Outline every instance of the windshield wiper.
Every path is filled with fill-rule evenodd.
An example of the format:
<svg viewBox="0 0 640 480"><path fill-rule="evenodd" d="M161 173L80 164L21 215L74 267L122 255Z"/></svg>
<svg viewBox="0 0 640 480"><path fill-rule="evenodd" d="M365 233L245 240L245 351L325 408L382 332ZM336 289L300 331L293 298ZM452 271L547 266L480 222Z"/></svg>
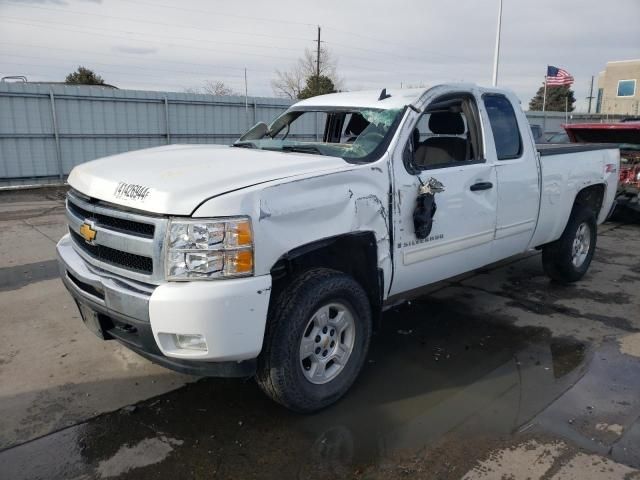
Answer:
<svg viewBox="0 0 640 480"><path fill-rule="evenodd" d="M306 153L319 154L323 154L318 147L315 146L291 145L288 146L283 146L281 151L291 152Z"/></svg>
<svg viewBox="0 0 640 480"><path fill-rule="evenodd" d="M230 146L234 147L243 148L247 148L254 149L258 147L253 143L251 142L243 142L241 143L235 143Z"/></svg>

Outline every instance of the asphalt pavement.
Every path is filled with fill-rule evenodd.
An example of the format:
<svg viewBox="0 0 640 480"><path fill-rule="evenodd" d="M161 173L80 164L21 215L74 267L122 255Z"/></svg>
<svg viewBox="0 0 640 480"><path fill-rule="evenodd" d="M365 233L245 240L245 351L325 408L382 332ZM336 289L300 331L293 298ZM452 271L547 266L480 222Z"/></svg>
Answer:
<svg viewBox="0 0 640 480"><path fill-rule="evenodd" d="M471 479L640 479L640 224L607 223L600 227L595 259L587 276L575 285L563 286L550 282L543 274L537 251L434 286L417 300L388 310L374 338L366 367L350 393L338 404L314 415L296 415L264 398L252 380L201 379L177 374L152 364L113 342L102 342L84 328L74 304L58 278L54 246L64 232L64 189L51 188L22 192L0 192L0 339L0 479L187 478L345 478L368 479L406 478Z"/></svg>

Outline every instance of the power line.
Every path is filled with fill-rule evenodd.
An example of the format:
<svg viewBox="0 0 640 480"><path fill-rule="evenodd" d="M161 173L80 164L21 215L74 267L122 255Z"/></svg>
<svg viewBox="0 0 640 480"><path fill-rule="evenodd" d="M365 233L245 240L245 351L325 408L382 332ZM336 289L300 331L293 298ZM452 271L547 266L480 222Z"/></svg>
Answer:
<svg viewBox="0 0 640 480"><path fill-rule="evenodd" d="M69 52L78 53L95 56L97 52L57 47L51 47L47 45L39 45L8 42L1 42L0 45L13 46L17 46L38 49L57 50ZM172 64L187 65L199 67L206 67L207 65L199 63L170 60L162 60L163 64L169 63ZM221 69L240 70L244 70L244 67L238 67L216 64L216 67ZM100 56L123 58L122 55L104 53L100 53ZM252 68L251 71L272 72L272 70ZM148 67L140 67L144 69ZM136 60L140 60L138 57Z"/></svg>
<svg viewBox="0 0 640 480"><path fill-rule="evenodd" d="M343 34L361 38L370 41L374 41L379 43L383 43L386 45L395 45L405 50L409 47L406 45L391 41L386 38L382 39L382 38L375 37L362 34L351 31L346 31L330 26L325 26L325 28Z"/></svg>
<svg viewBox="0 0 640 480"><path fill-rule="evenodd" d="M295 61L299 58L278 56L259 53L243 52L225 52L221 50L215 50L210 48L151 40L143 39L137 39L134 41L159 45L163 45L185 49L195 49L218 53L230 53L253 56L257 56L263 58L273 58L281 60ZM27 22L7 21L8 23L12 23L34 27L66 31L73 31L87 35L121 39L120 35L113 35L91 31L66 28L59 28L45 23L39 24L35 24ZM341 55L347 59L372 63L376 65L380 65L379 61L362 57L347 55ZM352 66L365 70L376 72L383 72L388 70L383 67L372 68L352 63ZM166 38L177 38L179 37L166 36ZM240 44L231 44L238 46L244 46ZM134 34L147 36L147 34ZM386 62L386 67L391 62ZM266 48L277 48L275 47L263 47ZM230 43L228 42L217 42L220 43ZM251 47L253 45L243 45ZM187 41L193 41L188 38ZM293 51L298 49L289 49Z"/></svg>
<svg viewBox="0 0 640 480"><path fill-rule="evenodd" d="M271 19L250 16L229 14L216 11L188 8L148 2L140 0L119 0L121 1L134 4L141 4L156 7L200 13L210 14L218 16L226 16L268 22L275 22L293 24L317 28L316 24L271 18ZM324 43L330 43L348 48L380 54L384 54L396 57L401 57L409 59L423 61L423 59L403 55L399 55L394 52L369 49L349 46L335 42L323 40ZM349 35L386 44L387 45L394 44L387 39L383 39L343 30L323 24L323 27L345 35ZM429 52L430 55L448 59L459 59L467 61L467 58L449 55L439 54L435 52ZM307 40L297 37L281 37L299 40ZM407 45L395 43L399 47L406 49Z"/></svg>
<svg viewBox="0 0 640 480"><path fill-rule="evenodd" d="M158 81L154 82L144 82L132 80L127 80L122 83L142 85L150 86L148 85L160 85L166 87L173 87L183 89L186 87L184 84L173 83L159 82ZM40 72L29 71L25 72L21 71L20 74L27 76L42 76L47 75ZM23 65L25 66L34 67L34 65ZM35 65L36 69L39 67ZM234 82L228 82L231 83L236 83Z"/></svg>
<svg viewBox="0 0 640 480"><path fill-rule="evenodd" d="M164 72L189 75L197 75L201 76L205 75L217 78L244 78L241 74L236 75L226 73L214 72L174 70L170 69L154 67L123 64L116 64L100 62L92 60L86 64L95 65L100 65L108 67L123 67L129 69L131 68L145 70L143 71L154 70ZM68 59L64 59L48 56L37 56L10 54L2 52L2 54L7 57L14 57L41 60L56 60L60 62L66 62L71 65L77 64L78 62L71 61ZM13 62L5 62L3 63L16 64ZM23 64L27 65L38 66L34 64ZM142 73L138 75L146 75ZM253 73L255 71L249 70Z"/></svg>
<svg viewBox="0 0 640 480"><path fill-rule="evenodd" d="M254 37L262 37L280 39L305 41L308 39L301 37L295 37L276 35L248 32L242 32L220 29L216 28L215 33L229 33L238 35L242 35ZM42 20L27 18L7 16L3 16L1 20L8 20L6 19L30 22L35 21L42 23L53 23L59 25L77 27L81 25L59 22L54 22L48 19L46 20ZM118 31L129 34L142 35L148 35L148 33L139 33L131 30L113 29L114 28L109 29L93 26L90 28L95 29L109 31ZM174 35L170 36L174 38L179 38L192 40L200 42L212 42L205 39L195 38L178 37ZM203 30L211 34L211 29L202 29L195 27L187 27L191 30ZM188 28L186 27L178 27L181 28Z"/></svg>
<svg viewBox="0 0 640 480"><path fill-rule="evenodd" d="M101 71L99 74L112 77L107 79L110 83L114 83L128 85L132 84L145 86L149 89L155 89L166 90L170 87L177 91L182 90L187 90L191 88L202 89L205 85L202 80L198 81L193 78L185 79L185 83L179 83L167 82L161 77L150 75L136 74L132 77L129 72ZM30 68L32 70L25 71L19 70L21 75L37 77L51 77L51 71L42 68L42 65L37 65L13 62L4 62L11 65L22 66ZM236 88L240 89L245 84L243 80L229 80L223 77L222 79L226 85L232 85ZM52 65L53 69L57 69L65 73L56 74L63 78L69 72L63 66L57 65ZM141 81L138 77L150 77L156 81ZM130 79L135 78L135 80Z"/></svg>
<svg viewBox="0 0 640 480"><path fill-rule="evenodd" d="M169 23L122 16L111 15L95 12L82 12L73 10L54 8L32 5L26 5L13 2L7 2L22 8L27 8L62 13L65 15L69 14L76 15L104 18L128 22L135 22L137 26L140 23L165 27L185 29L192 31L193 30L199 30L211 34L222 30L175 23ZM296 37L289 37L289 39L302 40L302 38ZM249 33L238 32L231 32L244 35ZM263 34L266 36L275 37L274 35ZM232 31L226 31L228 34ZM155 6L155 4L149 4Z"/></svg>
<svg viewBox="0 0 640 480"><path fill-rule="evenodd" d="M147 77L157 79L159 78L158 75L148 74L143 73L131 72L112 70L104 70L99 73L102 75L123 75L126 77L132 78ZM52 67L62 69L67 68L58 63L56 64L38 63L38 64L15 62L4 62L4 64L39 68L40 67ZM193 76L196 74L193 72L183 72L187 75ZM238 83L242 83L240 80L236 81L234 80L230 82Z"/></svg>
<svg viewBox="0 0 640 480"><path fill-rule="evenodd" d="M259 53L241 52L233 52L196 46L165 42L156 40L150 40L145 37L156 37L158 35L138 33L115 29L104 29L96 27L91 31L69 28L65 25L74 26L75 25L58 22L51 22L35 24L28 22L10 20L6 20L7 23L23 25L39 28L44 28L65 31L72 31L93 36L98 36L121 39L120 35L101 33L97 33L93 30L97 29L109 31L117 31L134 35L144 36L144 39L136 39L134 41L152 44L183 48L203 50L219 53L230 53L279 59L280 60L296 61L298 58L278 56ZM300 51L296 48L268 46L262 46L250 44L241 44L230 42L209 42L205 40L206 43L212 43L229 44L234 46L266 48L271 49L277 48L283 50ZM347 55L341 55L341 57L351 60L362 61L380 65L379 61L359 56ZM168 35L161 38L177 39L198 42L202 40ZM386 71L382 68L370 68L360 65L353 65L364 70L375 71ZM59 28L53 25L64 25L66 28ZM387 65L391 62L386 61Z"/></svg>
<svg viewBox="0 0 640 480"><path fill-rule="evenodd" d="M77 15L92 16L155 25L166 27L179 28L193 30L200 30L208 33L224 31L244 35L248 33L199 27L191 25L151 21L104 14L93 12L81 12L65 9L64 14L69 13ZM135 4L135 3L189 11L242 18L246 18L265 21L277 21L239 15L225 14L201 10L170 6L140 1L141 0L120 0ZM180 40L192 41L240 46L263 48L277 48L281 50L299 51L297 48L283 47L274 47L252 44L239 44L235 42L213 41L174 36L169 34L168 38L174 38ZM329 42L347 48L370 52L378 55L382 54L397 58L405 58L416 61L424 61L424 59L382 51L344 45L336 42ZM373 39L375 38L353 32L347 32L331 27L326 27L332 30L345 34L351 35L368 39ZM20 5L21 7L58 12L63 12L59 9L30 5ZM282 38L306 41L303 38L262 34L255 34L255 35L273 38ZM97 29L111 31L119 31L125 33L136 35L143 35L147 36L149 34L140 34L126 30L110 29L110 30L93 27ZM348 59L352 59L368 61L374 61L366 58L346 55L342 56ZM316 27L315 25L298 22L286 21L282 20L283 23L290 23ZM442 58L457 58L449 55L439 55L430 51L430 55L439 56ZM59 22L46 22L75 27L78 25ZM264 55L273 58L286 59L285 57L269 55ZM140 41L152 43L147 40L139 40L136 41ZM85 33L94 33L84 31L76 30ZM459 58L467 62L468 59ZM28 23L22 23L26 25L32 25ZM17 18L15 17L4 17L7 18ZM194 48L203 48L201 47L191 47ZM389 42L384 41L387 45Z"/></svg>
<svg viewBox="0 0 640 480"><path fill-rule="evenodd" d="M44 28L67 31L73 31L89 35L122 39L120 35L112 35L104 33L97 33L94 31L79 30L76 28L59 28L45 23L37 24L27 22L9 21L6 22L40 28ZM173 47L177 47L202 50L220 53L224 51L209 48L183 44L149 40L143 39L136 39L135 41L139 42L165 45ZM293 60L293 57L289 57L277 56L259 53L237 52L226 52L229 53L240 53L247 55L289 60ZM263 46L252 44L240 44L232 42L214 42L220 44L226 44L234 46L257 48L265 48L272 49L277 47L267 46ZM186 38L182 37L176 37L168 35L163 38L174 38L182 40ZM278 47L276 48L297 51L297 49L292 49ZM200 42L200 40L185 39L188 41L196 41ZM135 35L141 35L148 36L148 34L140 34L132 33Z"/></svg>
<svg viewBox="0 0 640 480"><path fill-rule="evenodd" d="M413 56L404 55L391 52L373 49L359 47L347 45L333 41L324 40L323 43L327 43L331 45L335 45L344 48L373 53L377 55L384 55L395 58L403 58L408 60L415 61L424 62L426 58L421 58ZM458 59L469 63L470 58L456 57L455 56L443 55L428 51L420 50L425 52L428 56L436 56L445 59Z"/></svg>

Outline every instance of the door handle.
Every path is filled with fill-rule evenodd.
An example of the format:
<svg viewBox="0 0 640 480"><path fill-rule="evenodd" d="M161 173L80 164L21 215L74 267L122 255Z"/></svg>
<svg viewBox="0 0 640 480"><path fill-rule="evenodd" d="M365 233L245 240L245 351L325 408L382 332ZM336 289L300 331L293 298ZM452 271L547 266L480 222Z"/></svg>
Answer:
<svg viewBox="0 0 640 480"><path fill-rule="evenodd" d="M473 191L487 190L492 188L493 184L490 182L479 182L472 185L471 184L470 190Z"/></svg>

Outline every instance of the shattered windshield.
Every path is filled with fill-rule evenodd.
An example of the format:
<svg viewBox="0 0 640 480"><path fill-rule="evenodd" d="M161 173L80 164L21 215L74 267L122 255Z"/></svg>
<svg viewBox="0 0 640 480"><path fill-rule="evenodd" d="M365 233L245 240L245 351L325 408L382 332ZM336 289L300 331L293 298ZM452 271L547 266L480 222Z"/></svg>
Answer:
<svg viewBox="0 0 640 480"><path fill-rule="evenodd" d="M361 109L330 108L326 109L292 109L279 116L269 127L253 128L232 146L289 152L308 153L339 157L349 161L369 161L375 159L393 135L401 116L403 109Z"/></svg>

